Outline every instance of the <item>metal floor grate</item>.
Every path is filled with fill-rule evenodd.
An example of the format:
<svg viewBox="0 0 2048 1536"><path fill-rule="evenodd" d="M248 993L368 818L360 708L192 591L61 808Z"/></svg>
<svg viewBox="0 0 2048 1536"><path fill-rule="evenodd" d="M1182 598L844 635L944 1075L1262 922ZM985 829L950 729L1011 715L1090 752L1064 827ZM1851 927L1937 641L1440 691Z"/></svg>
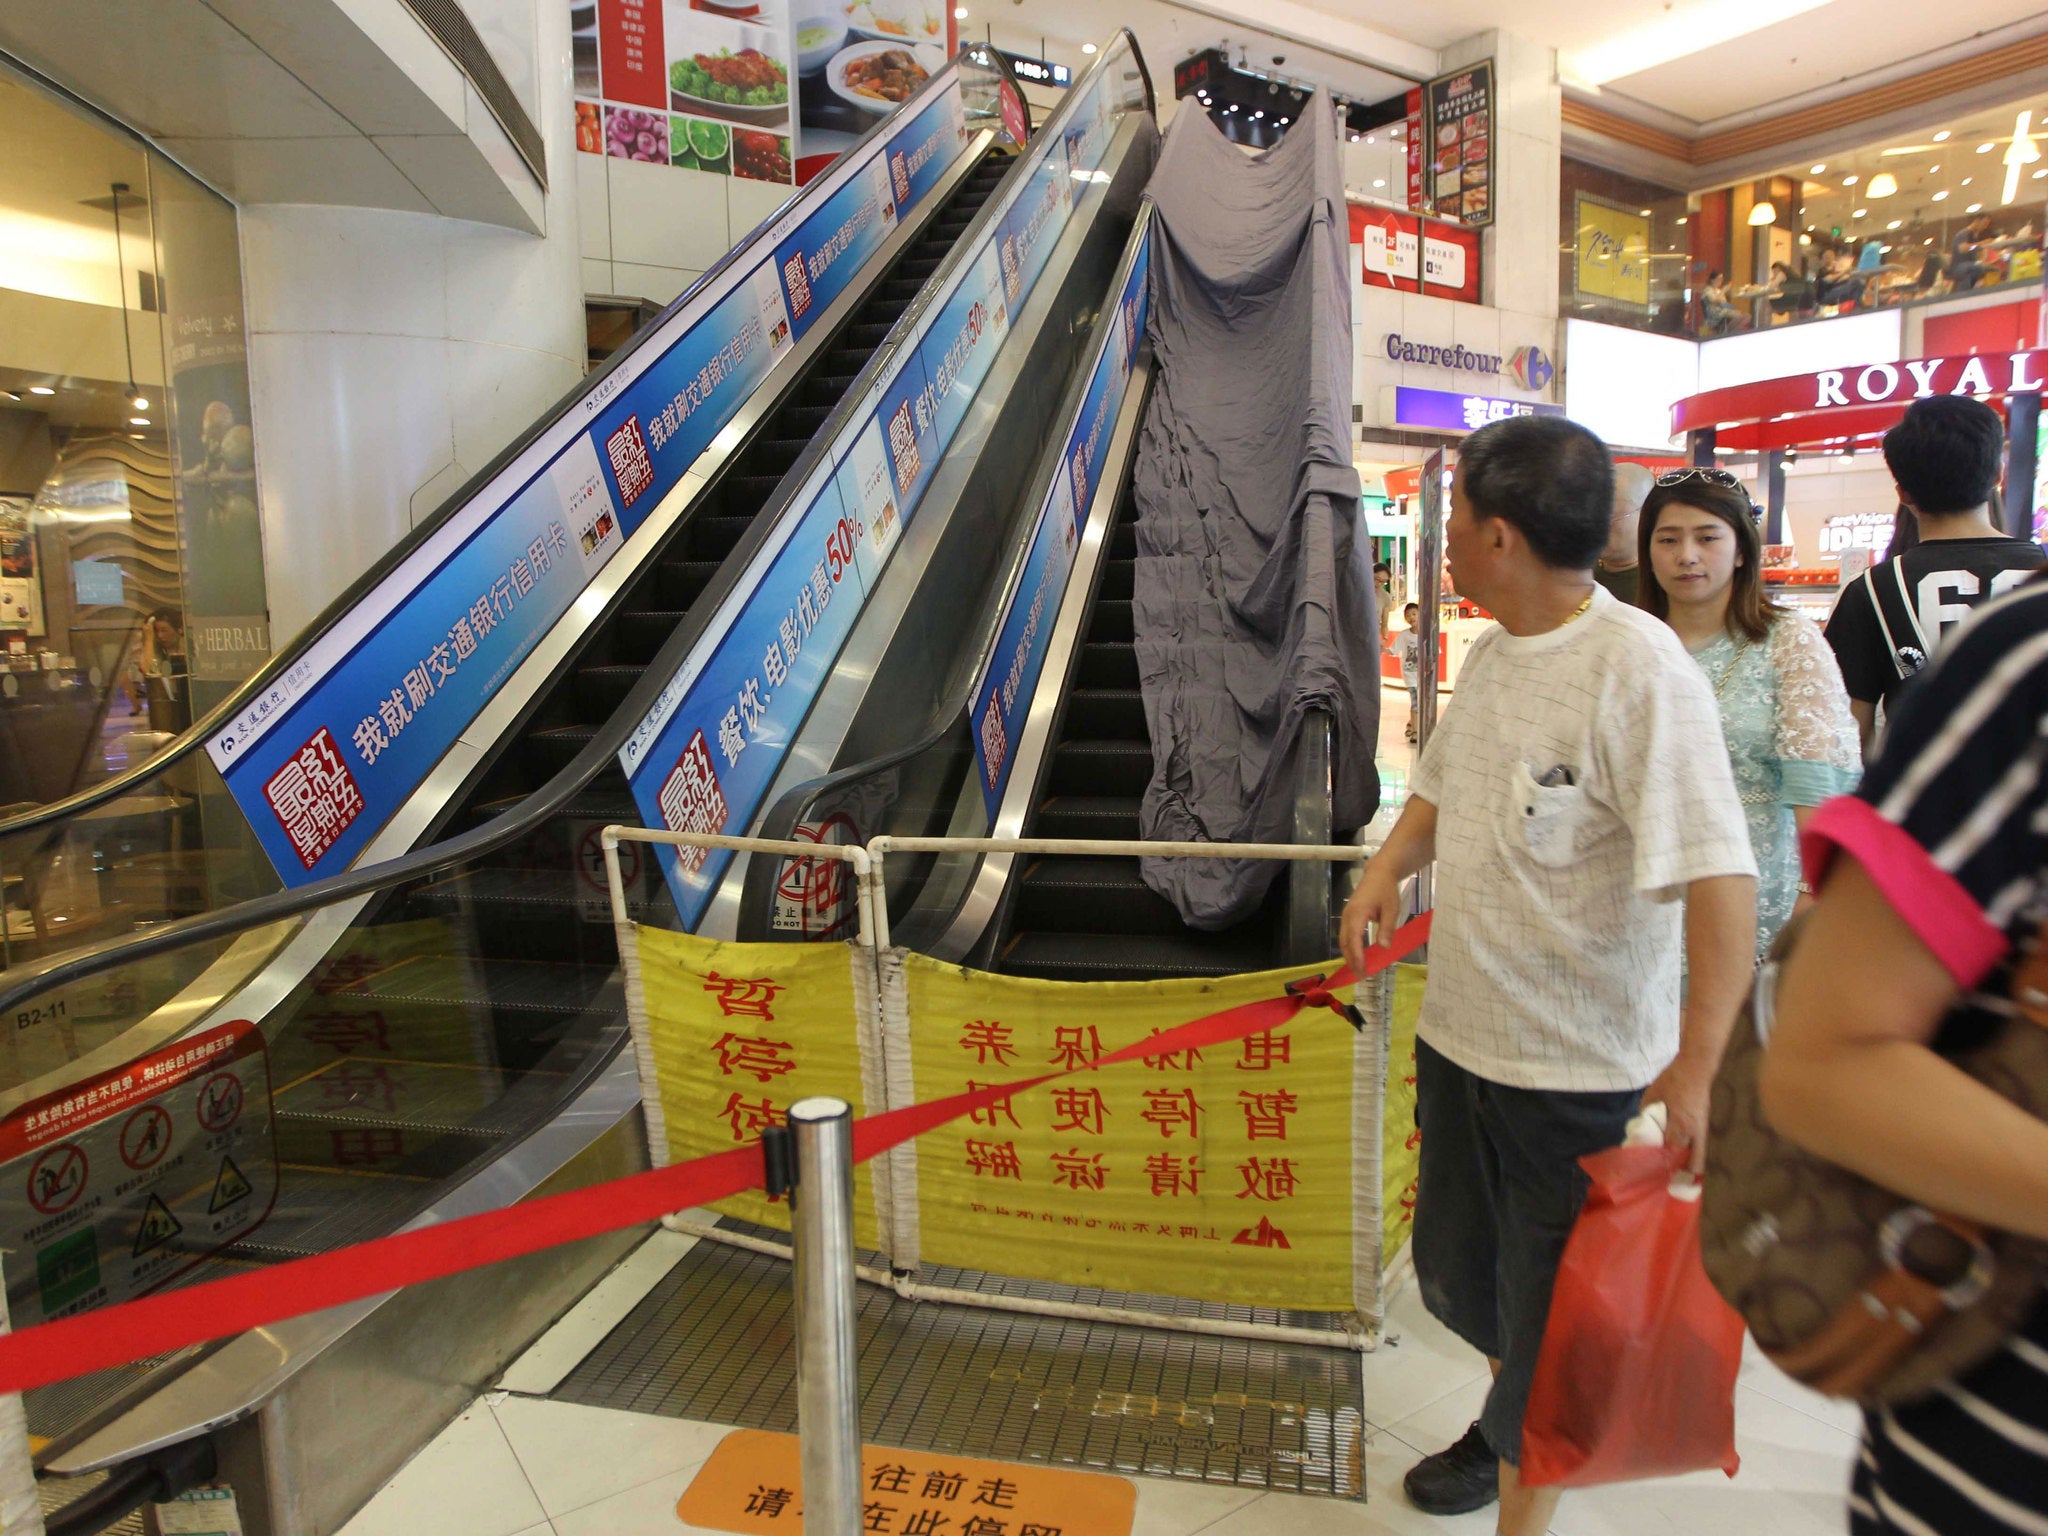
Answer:
<svg viewBox="0 0 2048 1536"><path fill-rule="evenodd" d="M1354 1351L1257 1342L904 1300L865 1283L858 1290L862 1438L875 1444L1364 1500L1361 1361ZM783 1261L708 1242L698 1244L559 1386L555 1398L596 1406L781 1431L797 1428L788 1267ZM934 1269L932 1282L1112 1304L1144 1304L1143 1299ZM1260 1312L1261 1318L1329 1324L1321 1315ZM1247 1317L1249 1309L1182 1305L1176 1309Z"/></svg>

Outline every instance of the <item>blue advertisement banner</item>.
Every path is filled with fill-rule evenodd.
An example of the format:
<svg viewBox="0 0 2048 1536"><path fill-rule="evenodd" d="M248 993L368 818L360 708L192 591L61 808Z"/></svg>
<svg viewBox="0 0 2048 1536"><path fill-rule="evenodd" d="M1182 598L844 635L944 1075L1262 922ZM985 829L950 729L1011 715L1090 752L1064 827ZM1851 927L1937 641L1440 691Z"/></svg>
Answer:
<svg viewBox="0 0 2048 1536"><path fill-rule="evenodd" d="M1144 334L1149 298L1149 233L1113 311L1105 316L1097 357L1081 407L1062 448L1061 465L1041 509L1025 565L1007 600L1004 617L987 668L973 691L970 713L981 785L990 822L994 823L1010 774L1019 722L1028 710L1044 665L1044 641L1060 606L1113 422L1124 400L1137 348Z"/></svg>
<svg viewBox="0 0 2048 1536"><path fill-rule="evenodd" d="M660 336L590 390L576 413L555 424L297 659L296 663L206 744L211 757L287 886L302 884L346 867L406 800L507 679L668 495L781 359L793 339L848 285L904 212L919 205L965 150L964 115L957 76L951 76L911 124L820 179L759 242L760 260L736 265L664 319ZM817 270L803 324L791 311L783 257ZM892 181L897 154L905 149L903 189Z"/></svg>
<svg viewBox="0 0 2048 1536"><path fill-rule="evenodd" d="M1063 138L1044 138L1028 151L1038 161L1019 175L988 234L896 358L895 370L868 396L866 412L835 441L829 473L823 466L786 516L794 531L773 556L763 552L619 755L645 826L676 831L738 834L756 816L812 703L1008 333L1011 317L1044 268L1044 257L1075 208ZM659 854L684 927L696 927L731 862L728 850L663 850ZM892 191L921 196L933 178L931 163L947 129L935 106L891 141ZM1013 295L1006 280L1001 237L1007 228L1014 238L1026 198L1039 210ZM825 621L804 622L805 580ZM1046 161L1060 165L1061 193L1048 195ZM832 579L830 604L817 582L821 572Z"/></svg>
<svg viewBox="0 0 2048 1536"><path fill-rule="evenodd" d="M1033 283L1048 257L1055 241L1048 237L1063 227L1072 203L1073 187L1064 138L1053 146L1032 174L1015 206L1007 213L999 228L997 240L1005 297L1012 308Z"/></svg>

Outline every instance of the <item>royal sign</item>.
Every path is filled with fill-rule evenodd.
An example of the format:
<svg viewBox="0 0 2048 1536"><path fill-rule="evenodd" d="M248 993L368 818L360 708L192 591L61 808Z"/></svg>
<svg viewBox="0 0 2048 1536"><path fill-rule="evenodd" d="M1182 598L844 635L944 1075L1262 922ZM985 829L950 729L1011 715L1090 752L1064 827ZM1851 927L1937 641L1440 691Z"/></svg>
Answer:
<svg viewBox="0 0 2048 1536"><path fill-rule="evenodd" d="M2025 351L1905 360L1826 370L1719 389L1679 400L1671 409L1674 434L1701 429L1752 428L1757 444L1724 437L1726 446L1781 446L1847 430L1856 433L1895 417L1910 402L1945 394L1987 399L2041 392L2048 379L2048 348ZM1824 419L1785 426L1789 419L1823 415Z"/></svg>

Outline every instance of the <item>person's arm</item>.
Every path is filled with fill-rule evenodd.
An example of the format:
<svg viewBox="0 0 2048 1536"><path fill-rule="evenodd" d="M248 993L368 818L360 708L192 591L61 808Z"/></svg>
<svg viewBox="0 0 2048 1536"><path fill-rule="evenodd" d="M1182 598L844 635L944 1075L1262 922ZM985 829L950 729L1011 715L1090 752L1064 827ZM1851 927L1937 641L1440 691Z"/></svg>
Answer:
<svg viewBox="0 0 2048 1536"><path fill-rule="evenodd" d="M2048 1125L1969 1077L1928 1047L1960 992L1950 972L1885 897L1859 861L1838 859L1776 987L1774 1023L1758 1080L1765 1114L1776 1130L1807 1149L1936 1210L2048 1240Z"/></svg>
<svg viewBox="0 0 2048 1536"><path fill-rule="evenodd" d="M1377 854L1368 862L1354 891L1344 906L1340 928L1340 951L1355 974L1363 975L1365 949L1370 942L1387 938L1401 919L1400 883L1433 862L1438 809L1433 802L1411 793L1392 832Z"/></svg>
<svg viewBox="0 0 2048 1536"><path fill-rule="evenodd" d="M1863 756L1867 762L1874 752L1876 731L1876 703L1852 698L1850 702L1851 714L1857 725Z"/></svg>
<svg viewBox="0 0 2048 1536"><path fill-rule="evenodd" d="M1678 1056L1644 1093L1643 1103L1665 1103L1667 1113L1665 1144L1690 1150L1693 1172L1704 1172L1710 1090L1753 973L1756 936L1756 880L1745 874L1696 879L1686 887L1685 931L1688 975Z"/></svg>

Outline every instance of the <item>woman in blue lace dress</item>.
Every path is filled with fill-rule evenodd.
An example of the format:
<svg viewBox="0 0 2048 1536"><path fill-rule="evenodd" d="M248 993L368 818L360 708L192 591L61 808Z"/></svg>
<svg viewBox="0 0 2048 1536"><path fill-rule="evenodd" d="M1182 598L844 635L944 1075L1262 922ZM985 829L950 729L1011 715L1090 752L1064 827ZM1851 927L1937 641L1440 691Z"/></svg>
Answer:
<svg viewBox="0 0 2048 1536"><path fill-rule="evenodd" d="M1733 475L1717 468L1688 468L1660 476L1644 505L1639 530L1642 608L1670 624L1703 670L1715 694L1760 876L1757 901L1759 954L1765 951L1800 899L1798 831L1821 803L1854 787L1861 768L1859 737L1839 668L1817 625L1800 613L1777 606L1766 596L1761 577L1762 549L1752 506Z"/></svg>

